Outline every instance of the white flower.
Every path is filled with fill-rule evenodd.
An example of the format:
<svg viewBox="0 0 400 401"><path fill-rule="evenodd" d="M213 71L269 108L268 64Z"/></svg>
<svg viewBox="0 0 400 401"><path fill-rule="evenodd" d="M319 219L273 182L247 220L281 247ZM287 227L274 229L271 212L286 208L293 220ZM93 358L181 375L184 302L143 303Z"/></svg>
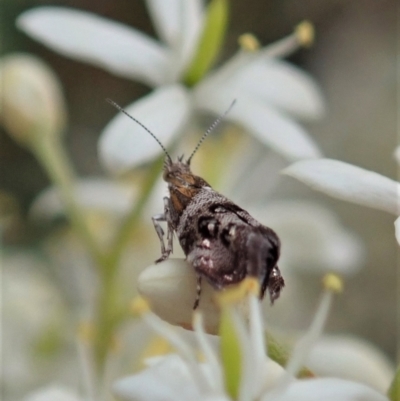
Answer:
<svg viewBox="0 0 400 401"><path fill-rule="evenodd" d="M67 337L71 329L65 323L66 308L59 290L53 284L46 273L46 264L36 253L19 251L3 251L0 275L3 285L1 301L6 301L2 307L2 361L4 368L2 377L4 390L8 397L15 399L28 388L35 386L49 378L57 380L65 374L74 362L74 357L70 351L66 355L65 351L69 346ZM63 363L58 363L62 357Z"/></svg>
<svg viewBox="0 0 400 401"><path fill-rule="evenodd" d="M362 384L340 379L320 379L298 380L294 378L303 364L312 347L321 335L331 305L334 286L339 284L331 277L327 282L325 292L309 330L296 346L286 367L286 371L267 357L264 339L264 324L262 320L259 301L252 292L247 297L249 316L248 325L243 315L230 304L223 306L223 317L220 330L219 356L216 351L214 341L205 335L201 314L196 312L193 322L194 333L198 344L198 350L193 348L179 335L175 329L149 313L145 313L143 317L158 333L167 339L180 355L161 357L149 367L137 374L117 381L114 387L115 394L124 401L161 400L185 401L194 399L250 401L254 400L273 401L324 400L333 401L383 401L388 399L378 392ZM205 362L199 364L196 351L200 351Z"/></svg>
<svg viewBox="0 0 400 401"><path fill-rule="evenodd" d="M365 250L363 244L357 236L342 225L335 213L318 203L301 200L279 200L268 203L264 206L257 206L249 209L252 215L260 221L271 227L278 233L283 245L283 251L279 263L280 268L284 271L293 273L310 272L316 273L327 272L333 272L343 275L353 275L358 272L365 256Z"/></svg>
<svg viewBox="0 0 400 401"><path fill-rule="evenodd" d="M354 203L385 211L393 214L399 217L400 209L399 199L400 189L400 183L374 172L366 170L356 166L336 160L324 159L318 160L306 160L295 163L284 170L284 173L300 180L314 189L325 193L331 196ZM395 223L396 238L400 245L400 219L398 218Z"/></svg>
<svg viewBox="0 0 400 401"><path fill-rule="evenodd" d="M49 385L49 386L39 389L31 393L25 397L23 401L82 401L84 400L72 391L70 389L55 385Z"/></svg>
<svg viewBox="0 0 400 401"><path fill-rule="evenodd" d="M392 362L381 351L365 340L349 335L325 335L317 341L306 360L305 365L318 376L327 377L331 376L346 379L363 383L383 393L386 393L394 376L395 370Z"/></svg>
<svg viewBox="0 0 400 401"><path fill-rule="evenodd" d="M204 27L205 14L201 0L148 0L147 4L161 42L155 40L134 29L119 23L113 22L86 12L58 7L44 7L30 10L21 15L17 21L18 27L36 39L62 54L101 67L114 74L127 78L137 79L157 89L141 100L126 107L127 111L153 131L167 147L185 127L194 112L202 109L220 115L235 98L239 101L227 118L241 125L261 142L291 160L319 157L320 153L317 147L304 131L289 115L312 119L320 116L324 110L319 90L311 78L305 73L280 59L310 39L310 26L304 25L292 35L270 46L254 52L242 50L218 70L212 72L190 90L182 84L198 47ZM110 171L119 172L149 160L161 151L158 144L138 126L119 114L106 128L102 134L99 145L100 155L104 164Z"/></svg>
<svg viewBox="0 0 400 401"><path fill-rule="evenodd" d="M74 197L81 207L88 210L97 210L111 213L114 215L124 215L129 212L135 198L134 187L125 186L117 182L97 177L87 177L76 182L74 187L75 191ZM57 217L65 212L65 208L59 192L56 188L52 186L41 192L35 199L31 207L30 212L33 219L40 220L44 220Z"/></svg>

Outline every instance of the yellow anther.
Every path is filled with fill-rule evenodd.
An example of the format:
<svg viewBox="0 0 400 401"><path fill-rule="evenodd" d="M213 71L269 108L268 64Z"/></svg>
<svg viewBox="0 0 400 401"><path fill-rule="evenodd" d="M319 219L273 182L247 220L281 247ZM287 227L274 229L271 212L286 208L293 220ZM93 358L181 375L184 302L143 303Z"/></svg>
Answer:
<svg viewBox="0 0 400 401"><path fill-rule="evenodd" d="M260 43L256 37L252 34L251 33L247 33L240 36L239 35L238 41L239 45L241 48L243 50L251 52L257 51L260 47Z"/></svg>
<svg viewBox="0 0 400 401"><path fill-rule="evenodd" d="M325 289L334 293L341 293L343 290L343 281L338 275L331 273L327 274L323 277L323 285Z"/></svg>
<svg viewBox="0 0 400 401"><path fill-rule="evenodd" d="M259 281L255 278L253 277L249 277L243 281L243 286L244 284L247 288L248 292L254 295L259 296L260 292L260 285Z"/></svg>
<svg viewBox="0 0 400 401"><path fill-rule="evenodd" d="M294 31L300 45L304 47L311 47L314 42L315 36L315 32L314 27L312 23L308 21L304 21L302 22L296 26Z"/></svg>
<svg viewBox="0 0 400 401"><path fill-rule="evenodd" d="M158 336L153 336L155 337L151 338L147 345L145 345L144 349L139 359L144 366L144 360L154 357L166 355L173 352L174 350L170 343L162 337Z"/></svg>
<svg viewBox="0 0 400 401"><path fill-rule="evenodd" d="M197 351L199 352L196 352L197 360L200 362L207 362L207 360L204 354L204 353L201 352L201 351Z"/></svg>
<svg viewBox="0 0 400 401"><path fill-rule="evenodd" d="M86 322L81 322L78 326L78 330L77 334L81 341L86 343L90 343L93 342L95 334L95 328L93 324L89 322L85 321Z"/></svg>
<svg viewBox="0 0 400 401"><path fill-rule="evenodd" d="M141 315L150 311L150 307L148 302L143 298L139 296L136 296L130 303L130 311L135 315Z"/></svg>
<svg viewBox="0 0 400 401"><path fill-rule="evenodd" d="M240 283L217 294L217 300L218 304L222 307L232 305L237 303L241 301L249 294L253 294L259 297L260 289L260 285L257 279L253 277L248 277Z"/></svg>

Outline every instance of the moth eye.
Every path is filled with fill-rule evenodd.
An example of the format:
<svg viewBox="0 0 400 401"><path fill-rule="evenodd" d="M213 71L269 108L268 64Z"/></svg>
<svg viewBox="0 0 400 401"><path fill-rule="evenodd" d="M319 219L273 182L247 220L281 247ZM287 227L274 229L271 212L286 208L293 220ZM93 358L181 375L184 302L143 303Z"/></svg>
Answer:
<svg viewBox="0 0 400 401"><path fill-rule="evenodd" d="M218 221L211 217L201 217L198 222L198 230L201 235L205 238L209 238L216 237L218 234Z"/></svg>

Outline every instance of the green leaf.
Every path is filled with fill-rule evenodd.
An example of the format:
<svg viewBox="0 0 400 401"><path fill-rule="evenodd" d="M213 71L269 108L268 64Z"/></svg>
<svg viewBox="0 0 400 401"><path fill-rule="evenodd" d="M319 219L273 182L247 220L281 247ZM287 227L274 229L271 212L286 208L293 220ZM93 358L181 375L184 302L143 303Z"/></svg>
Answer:
<svg viewBox="0 0 400 401"><path fill-rule="evenodd" d="M228 0L212 0L207 9L206 18L202 35L199 41L197 52L188 68L184 78L185 85L191 86L195 85L206 73L212 66L221 48L226 30L228 18Z"/></svg>
<svg viewBox="0 0 400 401"><path fill-rule="evenodd" d="M388 396L391 401L400 401L400 365L399 365L395 374L394 378L388 391Z"/></svg>
<svg viewBox="0 0 400 401"><path fill-rule="evenodd" d="M228 308L224 308L221 314L219 332L221 340L220 344L221 356L223 366L225 375L225 386L229 395L234 399L237 399L239 391L239 387L241 379L242 359L242 355L240 343L232 319L231 313Z"/></svg>

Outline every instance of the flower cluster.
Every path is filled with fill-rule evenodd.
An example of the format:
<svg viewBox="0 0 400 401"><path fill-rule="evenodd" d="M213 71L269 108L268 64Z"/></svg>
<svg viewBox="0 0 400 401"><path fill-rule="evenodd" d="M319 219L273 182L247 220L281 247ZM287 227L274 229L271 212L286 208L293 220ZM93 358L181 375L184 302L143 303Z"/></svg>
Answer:
<svg viewBox="0 0 400 401"><path fill-rule="evenodd" d="M161 336L167 338L179 354L171 354L148 361L149 367L136 375L117 381L114 387L116 393L123 401L144 400L187 400L191 399L214 400L261 400L270 401L327 400L386 400L385 396L361 384L345 380L326 378L299 380L295 378L312 347L321 335L332 301L333 294L341 289L340 280L333 276L326 276L325 281L325 291L309 330L297 344L284 369L266 355L265 330L258 295L258 283L248 279L241 283L241 289L228 291L219 297L222 313L219 331L219 340L206 336L201 313L195 313L193 319L193 330L198 349L203 358L203 362L197 362L196 349L191 346L172 328L149 312L144 312L143 319ZM248 321L235 305L242 298L241 291L248 292L244 299L248 312Z"/></svg>
<svg viewBox="0 0 400 401"><path fill-rule="evenodd" d="M43 277L43 261L29 254L18 258L7 256L4 271L11 284L6 288L16 300L6 315L6 336L18 338L19 352L5 354L10 371L7 378L11 396L27 392L26 401L75 401L105 399L113 394L123 401L177 400L240 401L356 400L383 401L394 374L392 364L369 344L355 338L321 336L334 294L341 291L342 280L332 274L325 276L323 295L309 329L301 336L290 353L273 337L269 318L268 335L259 299L259 283L247 278L238 287L218 293L205 282L198 312L192 310L197 278L185 259L170 259L161 264L149 266L139 274L139 266L149 263L143 249L151 244L141 215L150 215L160 207L161 146L142 130L144 125L169 150L195 136L202 113L221 115L234 100L238 101L225 117L235 127L220 136L232 154L224 160L224 169L215 162L202 164L225 184L224 194L241 199L252 214L278 231L286 249L279 264L289 284L281 301L285 313L279 312L281 320L307 319L311 311L300 303L296 283L298 272L355 274L365 255L361 240L343 226L333 212L316 203L270 198L281 170L315 188L336 197L399 215L399 184L387 178L335 160L324 159L316 143L298 121L319 119L324 113L324 100L317 83L306 73L283 59L302 47L309 47L314 39L313 25L306 21L299 24L290 35L263 48L251 33L239 37L239 50L217 69L214 65L222 45L228 17L228 0L211 0L206 8L203 0L145 0L159 40L150 37L135 29L87 12L54 6L39 7L21 13L16 23L20 30L62 55L96 66L117 76L142 82L151 88L148 95L127 105L125 111L141 123L135 125L121 112L103 129L98 142L99 159L110 176L78 178L62 143L67 117L61 86L53 72L43 62L28 54L7 55L0 60L1 123L15 140L34 154L53 183L35 199L29 214L38 222L66 215L71 229L57 231L43 243L43 253L57 266L53 272L64 299ZM138 331L143 329L140 322L145 321L165 342L167 351L145 358L146 367L136 374L120 379L138 361L127 350L146 348L150 334L131 336L123 332L123 324L133 317L128 303L138 292L148 301L132 303ZM64 350L62 364L48 366L33 379L27 379L28 353L34 338L42 353ZM46 373L55 384L29 394ZM114 179L130 170L139 172L130 185ZM40 273L33 281L23 266L34 260ZM389 395L395 401L400 373L393 382ZM60 323L69 306L71 326ZM224 170L235 171L236 177L222 180ZM395 222L396 236L400 244L400 218ZM76 335L76 353L70 353L74 331ZM66 388L55 383L60 381L73 384ZM138 289L130 289L137 275ZM30 298L28 308L20 294ZM117 351L124 342L124 356ZM242 142L229 145L238 136ZM84 397L76 389L85 388ZM235 161L239 153L242 163Z"/></svg>
<svg viewBox="0 0 400 401"><path fill-rule="evenodd" d="M126 107L127 112L134 116L154 132L165 146L169 146L187 126L188 122L198 110L221 114L234 99L241 105L232 109L227 118L241 125L259 141L291 160L317 157L321 155L317 146L300 126L290 116L311 119L320 118L324 108L321 94L316 84L306 73L281 59L300 46L310 44L313 39L313 28L307 21L298 26L292 35L264 48L260 48L255 39L247 36L243 37L241 50L220 68L194 78L190 78L199 62L196 58L208 58L213 50L206 46L209 32L223 30L226 1L214 1L215 7L210 6L207 15L200 0L180 1L173 6L168 2L149 0L147 4L161 42L156 41L133 28L81 11L55 7L45 7L27 11L19 17L17 23L19 28L61 54L101 67L114 74L130 79L136 79L155 88L150 94ZM121 172L150 160L160 153L160 149L153 139L143 134L139 126L135 126L120 114L104 129L99 144L100 159L110 172ZM206 23L215 20L219 21L215 27ZM74 32L68 36L64 32Z"/></svg>

